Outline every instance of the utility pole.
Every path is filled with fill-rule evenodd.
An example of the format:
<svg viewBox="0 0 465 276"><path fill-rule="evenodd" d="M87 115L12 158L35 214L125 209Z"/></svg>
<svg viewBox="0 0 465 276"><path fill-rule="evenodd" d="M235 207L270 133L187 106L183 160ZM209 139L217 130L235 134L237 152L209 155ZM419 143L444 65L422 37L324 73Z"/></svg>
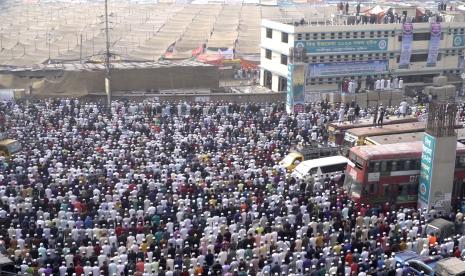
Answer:
<svg viewBox="0 0 465 276"><path fill-rule="evenodd" d="M80 63L82 63L82 49L83 51L82 47L82 44L83 36L81 32L80 39Z"/></svg>
<svg viewBox="0 0 465 276"><path fill-rule="evenodd" d="M111 57L110 48L109 28L108 15L108 0L105 0L105 24L106 44L106 48L105 69L105 91L107 95L107 109L108 115L112 116L111 115L111 86L110 79L111 81L110 70L110 55Z"/></svg>

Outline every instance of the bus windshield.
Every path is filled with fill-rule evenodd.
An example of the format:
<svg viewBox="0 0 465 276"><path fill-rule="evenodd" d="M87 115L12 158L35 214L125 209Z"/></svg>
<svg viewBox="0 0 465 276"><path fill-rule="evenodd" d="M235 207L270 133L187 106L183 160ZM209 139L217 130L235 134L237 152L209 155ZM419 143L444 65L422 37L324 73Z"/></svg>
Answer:
<svg viewBox="0 0 465 276"><path fill-rule="evenodd" d="M360 198L360 196L362 192L362 184L356 181L353 177L348 174L346 174L344 182L344 186L347 191L348 191L350 196L357 198Z"/></svg>

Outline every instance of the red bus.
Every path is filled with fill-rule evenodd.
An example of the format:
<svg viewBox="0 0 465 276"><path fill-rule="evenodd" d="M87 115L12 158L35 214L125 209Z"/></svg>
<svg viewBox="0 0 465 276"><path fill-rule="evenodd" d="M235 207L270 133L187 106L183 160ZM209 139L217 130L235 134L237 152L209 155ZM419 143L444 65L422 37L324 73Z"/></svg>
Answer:
<svg viewBox="0 0 465 276"><path fill-rule="evenodd" d="M350 149L349 158L353 164L347 165L344 187L354 202L369 204L373 206L382 205L386 203L400 207L411 207L416 208L417 204L417 199L422 150L422 141L410 142L391 144L377 145L357 146ZM457 142L457 152L454 185L452 196L452 202L453 206L457 206L464 198L465 188L464 182L465 176L465 145Z"/></svg>

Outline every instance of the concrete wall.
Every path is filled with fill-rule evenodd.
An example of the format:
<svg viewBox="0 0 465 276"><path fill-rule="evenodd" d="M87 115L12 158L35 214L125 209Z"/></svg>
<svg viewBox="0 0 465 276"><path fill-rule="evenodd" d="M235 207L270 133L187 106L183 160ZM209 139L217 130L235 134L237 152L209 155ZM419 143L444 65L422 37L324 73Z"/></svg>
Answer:
<svg viewBox="0 0 465 276"><path fill-rule="evenodd" d="M203 102L205 101L218 102L255 103L284 103L286 98L286 93L278 92L271 92L269 93L249 93L245 94L225 93L216 93L194 94L153 94L125 95L119 94L114 96L115 99L120 99L124 98L136 101L142 101L146 99L155 99L161 101L177 102L181 101L192 102ZM103 95L87 95L81 98L84 100L104 100L107 98Z"/></svg>
<svg viewBox="0 0 465 276"><path fill-rule="evenodd" d="M402 94L397 91L385 91L375 92L371 91L366 93L360 93L352 94L332 92L328 93L322 93L322 100L328 101L332 103L336 103L349 104L354 101L362 108L375 107L381 104L384 106L398 106L402 100Z"/></svg>
<svg viewBox="0 0 465 276"><path fill-rule="evenodd" d="M142 91L176 89L192 89L196 88L209 89L217 89L219 86L219 71L217 67L213 66L161 66L154 68L118 69L112 69L111 89L115 91ZM61 74L52 73L54 74L47 77L47 71L42 74L46 77L31 79L28 77L16 76L13 72L0 78L0 87L9 88L27 88L32 85L32 93L41 95L60 96L64 94L79 95L85 95L89 93L104 92L104 71L89 71L65 71Z"/></svg>

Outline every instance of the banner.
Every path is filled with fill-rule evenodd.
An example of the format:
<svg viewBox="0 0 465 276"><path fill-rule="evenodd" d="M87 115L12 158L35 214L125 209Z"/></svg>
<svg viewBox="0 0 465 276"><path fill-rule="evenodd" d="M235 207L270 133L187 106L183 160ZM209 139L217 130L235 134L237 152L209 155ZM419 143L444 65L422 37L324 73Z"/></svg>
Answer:
<svg viewBox="0 0 465 276"><path fill-rule="evenodd" d="M304 111L305 95L305 70L306 64L288 64L287 94L286 101L286 111L289 113L298 113Z"/></svg>
<svg viewBox="0 0 465 276"><path fill-rule="evenodd" d="M412 50L413 30L413 24L411 23L404 23L403 26L402 44L402 48L399 63L399 68L406 69L409 67Z"/></svg>
<svg viewBox="0 0 465 276"><path fill-rule="evenodd" d="M299 65L294 65L293 82L293 112L296 113L304 112L305 94L305 71L306 65L304 64L297 64Z"/></svg>
<svg viewBox="0 0 465 276"><path fill-rule="evenodd" d="M288 68L287 85L286 104L286 109L287 113L291 114L293 110L293 91L292 87L293 79L293 72L294 66L292 63L288 63Z"/></svg>
<svg viewBox="0 0 465 276"><path fill-rule="evenodd" d="M373 61L352 61L344 62L322 63L309 64L309 72L308 76L311 78L314 77L331 76L340 75L345 76L349 75L382 74L387 73L389 69L388 62L387 60L377 60Z"/></svg>
<svg viewBox="0 0 465 276"><path fill-rule="evenodd" d="M436 66L438 54L440 46L441 38L441 24L439 23L431 23L431 33L429 45L429 50L427 60L427 66L433 67Z"/></svg>
<svg viewBox="0 0 465 276"><path fill-rule="evenodd" d="M382 52L387 51L388 47L388 39L351 39L349 40L330 40L308 41L296 41L294 44L295 48L305 48L307 53L325 53L348 52L358 52L363 51L378 52Z"/></svg>
<svg viewBox="0 0 465 276"><path fill-rule="evenodd" d="M429 205L431 184L432 171L433 167L434 152L435 150L436 138L424 132L423 143L423 150L421 160L421 164L419 180L419 202L421 206Z"/></svg>

